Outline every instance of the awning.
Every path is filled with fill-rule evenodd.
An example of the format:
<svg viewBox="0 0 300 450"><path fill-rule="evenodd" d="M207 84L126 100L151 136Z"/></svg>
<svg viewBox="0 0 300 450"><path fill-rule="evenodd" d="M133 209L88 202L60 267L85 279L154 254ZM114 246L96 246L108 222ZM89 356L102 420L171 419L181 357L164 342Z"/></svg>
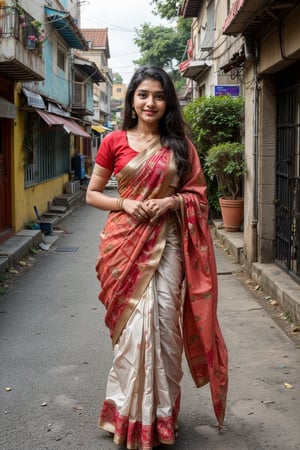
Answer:
<svg viewBox="0 0 300 450"><path fill-rule="evenodd" d="M58 116L53 114L38 110L35 111L39 114L39 115L50 127L58 125L63 127L67 133L71 133L79 136L91 138L91 135L89 134L73 120L65 117Z"/></svg>
<svg viewBox="0 0 300 450"><path fill-rule="evenodd" d="M54 27L70 48L74 48L82 50L88 50L88 45L86 41L80 31L75 21L72 17L69 12L60 10L52 9L54 8L45 7L45 11L47 18L48 22Z"/></svg>
<svg viewBox="0 0 300 450"><path fill-rule="evenodd" d="M88 75L93 81L97 83L101 82L105 82L106 80L104 76L99 69L96 64L92 61L84 60L80 58L76 57L74 59L74 65Z"/></svg>
<svg viewBox="0 0 300 450"><path fill-rule="evenodd" d="M23 87L22 90L27 99L27 102L28 106L33 106L31 107L45 109L45 104L41 95L37 93L31 91Z"/></svg>
<svg viewBox="0 0 300 450"><path fill-rule="evenodd" d="M2 118L15 119L16 115L16 109L15 105L8 101L2 97L0 97L0 117Z"/></svg>
<svg viewBox="0 0 300 450"><path fill-rule="evenodd" d="M101 125L92 125L92 130L98 132L96 133L100 133L100 134L105 132L107 131L111 131L110 129L105 127Z"/></svg>

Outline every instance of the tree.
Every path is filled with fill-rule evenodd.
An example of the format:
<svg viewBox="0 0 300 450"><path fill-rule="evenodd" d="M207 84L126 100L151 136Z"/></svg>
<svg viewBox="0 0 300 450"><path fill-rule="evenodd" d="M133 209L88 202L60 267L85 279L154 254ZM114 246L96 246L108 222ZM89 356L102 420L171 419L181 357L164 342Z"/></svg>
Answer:
<svg viewBox="0 0 300 450"><path fill-rule="evenodd" d="M121 75L120 74L116 72L117 73L113 73L113 84L121 84L123 83L123 79Z"/></svg>
<svg viewBox="0 0 300 450"><path fill-rule="evenodd" d="M134 41L140 49L142 55L140 59L134 62L139 65L154 64L163 67L172 67L175 51L178 44L178 40L175 32L173 28L169 28L162 26L158 26L152 27L150 24L144 23L140 29L136 31L136 36Z"/></svg>
<svg viewBox="0 0 300 450"><path fill-rule="evenodd" d="M142 55L140 59L134 63L140 65L149 64L155 64L161 67L172 69L182 60L186 47L187 41L190 35L190 25L187 24L186 21L179 17L176 27L154 26L154 27L147 23L143 24L140 29L136 29L136 36L133 40L139 48Z"/></svg>
<svg viewBox="0 0 300 450"><path fill-rule="evenodd" d="M154 14L158 15L162 18L164 18L169 19L167 20L173 19L177 16L179 3L178 0L152 0L151 5L152 3L155 7Z"/></svg>

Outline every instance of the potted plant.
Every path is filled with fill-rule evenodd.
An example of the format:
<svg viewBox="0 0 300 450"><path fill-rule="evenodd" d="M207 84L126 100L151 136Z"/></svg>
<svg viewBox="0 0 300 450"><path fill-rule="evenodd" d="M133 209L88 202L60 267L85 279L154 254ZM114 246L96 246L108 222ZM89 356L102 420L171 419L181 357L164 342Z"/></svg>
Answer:
<svg viewBox="0 0 300 450"><path fill-rule="evenodd" d="M219 200L224 227L227 231L239 231L242 220L244 201L241 193L243 177L246 172L245 153L245 148L243 144L236 142L229 142L212 146L208 151L205 160L206 171L210 179L217 179Z"/></svg>

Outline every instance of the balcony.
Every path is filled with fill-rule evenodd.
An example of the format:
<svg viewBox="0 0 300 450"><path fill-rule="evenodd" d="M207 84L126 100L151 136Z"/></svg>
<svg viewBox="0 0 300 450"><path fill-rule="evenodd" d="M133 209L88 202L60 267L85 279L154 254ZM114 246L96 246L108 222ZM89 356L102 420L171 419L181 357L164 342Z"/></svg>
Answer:
<svg viewBox="0 0 300 450"><path fill-rule="evenodd" d="M202 0L184 0L182 4L179 8L179 12L178 14L179 16L183 16L185 18L193 18L198 17L199 13L200 10L204 3L204 1Z"/></svg>
<svg viewBox="0 0 300 450"><path fill-rule="evenodd" d="M6 79L16 81L39 81L44 79L44 62L42 59L42 33L38 22L28 14L22 11L22 14L16 7L0 7L0 76Z"/></svg>
<svg viewBox="0 0 300 450"><path fill-rule="evenodd" d="M299 2L295 0L290 1L274 0L235 0L223 26L222 34L236 36L240 34L261 37L266 35L267 31L284 19L297 6Z"/></svg>
<svg viewBox="0 0 300 450"><path fill-rule="evenodd" d="M179 71L182 77L188 78L197 81L204 73L205 72L211 68L212 64L211 60L206 60L204 56L203 59L196 60L192 59L189 59L179 64Z"/></svg>
<svg viewBox="0 0 300 450"><path fill-rule="evenodd" d="M76 114L81 116L93 114L93 110L89 110L87 104L87 97L86 88L84 84L77 82L73 82L73 89L72 102L71 109L73 114Z"/></svg>

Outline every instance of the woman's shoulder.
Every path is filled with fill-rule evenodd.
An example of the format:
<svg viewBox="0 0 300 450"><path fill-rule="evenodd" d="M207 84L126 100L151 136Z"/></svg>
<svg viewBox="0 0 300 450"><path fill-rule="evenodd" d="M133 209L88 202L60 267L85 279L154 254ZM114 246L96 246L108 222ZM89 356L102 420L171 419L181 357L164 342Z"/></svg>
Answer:
<svg viewBox="0 0 300 450"><path fill-rule="evenodd" d="M104 137L103 142L108 142L106 143L118 141L121 139L124 139L126 136L126 132L123 130L116 130L111 132Z"/></svg>

